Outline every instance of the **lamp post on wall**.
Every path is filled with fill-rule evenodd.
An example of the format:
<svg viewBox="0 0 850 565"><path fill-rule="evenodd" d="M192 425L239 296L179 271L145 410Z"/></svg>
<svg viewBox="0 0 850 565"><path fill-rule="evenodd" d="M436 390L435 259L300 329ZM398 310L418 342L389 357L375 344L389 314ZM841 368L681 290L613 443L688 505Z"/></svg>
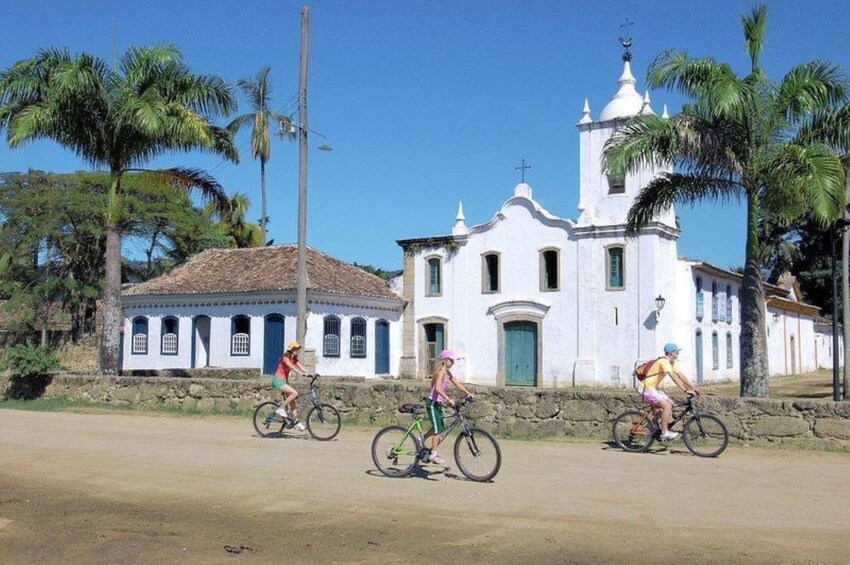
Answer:
<svg viewBox="0 0 850 565"><path fill-rule="evenodd" d="M656 309L655 312L655 319L657 324L661 311L664 307L666 303L666 300L660 293L655 300Z"/></svg>

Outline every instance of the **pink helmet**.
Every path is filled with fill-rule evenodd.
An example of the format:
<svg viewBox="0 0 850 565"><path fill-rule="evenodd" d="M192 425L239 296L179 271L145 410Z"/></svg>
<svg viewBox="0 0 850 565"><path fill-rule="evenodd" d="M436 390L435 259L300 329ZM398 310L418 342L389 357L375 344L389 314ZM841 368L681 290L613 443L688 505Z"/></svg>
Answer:
<svg viewBox="0 0 850 565"><path fill-rule="evenodd" d="M454 361L456 358L454 352L448 349L444 349L440 354L440 359L443 360L449 359Z"/></svg>

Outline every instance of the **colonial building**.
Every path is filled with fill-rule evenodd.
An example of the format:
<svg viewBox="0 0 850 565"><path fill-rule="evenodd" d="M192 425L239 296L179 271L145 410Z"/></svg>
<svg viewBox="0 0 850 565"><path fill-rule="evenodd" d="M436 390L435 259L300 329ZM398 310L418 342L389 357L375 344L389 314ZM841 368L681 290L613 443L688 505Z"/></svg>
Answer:
<svg viewBox="0 0 850 565"><path fill-rule="evenodd" d="M297 247L292 245L247 249L209 249L169 273L129 288L123 293L124 327L122 346L122 366L124 370L142 370L214 367L258 368L267 374L273 373L286 343L296 338L296 277ZM402 301L383 280L360 269L308 248L308 311L305 349L316 350L316 372L333 375L385 375L398 373L398 356L391 353L392 347L400 342Z"/></svg>
<svg viewBox="0 0 850 565"><path fill-rule="evenodd" d="M674 341L684 348L681 363L685 372L698 382L738 378L740 359L739 275L702 262L677 257L677 241L680 235L672 207L660 214L634 238L625 237L627 213L640 190L665 168L647 166L622 178L604 175L601 162L604 144L622 122L639 114L653 113L648 93L642 96L636 91L629 58L625 58L618 91L594 121L587 100L579 123L580 163L578 219L556 217L534 199L531 185L520 183L498 212L488 222L468 228L461 204L450 234L397 241L404 251L404 272L399 282L405 299L400 370L403 375L425 375L432 369L436 352L447 346L461 356L453 372L467 381L484 384L557 387L578 384L630 384L635 361L658 356L666 342ZM803 303L797 285L766 286L769 366L772 374L797 373L832 364L823 344L830 338L817 320L817 307Z"/></svg>

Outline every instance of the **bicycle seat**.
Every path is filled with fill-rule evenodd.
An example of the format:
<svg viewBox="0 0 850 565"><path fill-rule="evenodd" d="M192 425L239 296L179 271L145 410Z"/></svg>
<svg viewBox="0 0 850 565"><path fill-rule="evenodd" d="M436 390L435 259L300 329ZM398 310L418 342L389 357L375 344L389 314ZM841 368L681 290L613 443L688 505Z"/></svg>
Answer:
<svg viewBox="0 0 850 565"><path fill-rule="evenodd" d="M425 410L421 405L408 403L402 405L398 410L403 413L416 414L416 413Z"/></svg>

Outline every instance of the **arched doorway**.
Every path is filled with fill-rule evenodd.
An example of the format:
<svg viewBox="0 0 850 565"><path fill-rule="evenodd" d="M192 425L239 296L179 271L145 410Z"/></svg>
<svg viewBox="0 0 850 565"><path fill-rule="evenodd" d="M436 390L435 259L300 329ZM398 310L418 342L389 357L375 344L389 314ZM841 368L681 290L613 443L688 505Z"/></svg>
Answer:
<svg viewBox="0 0 850 565"><path fill-rule="evenodd" d="M389 354L390 350L389 337L389 323L385 320L378 320L375 324L375 375L388 374L390 371L390 363Z"/></svg>
<svg viewBox="0 0 850 565"><path fill-rule="evenodd" d="M210 365L210 332L211 324L210 317L205 315L200 315L192 318L192 353L191 368L206 367Z"/></svg>
<svg viewBox="0 0 850 565"><path fill-rule="evenodd" d="M284 350L284 317L279 314L270 314L264 318L264 341L263 364L263 374L269 375L273 375L277 369L277 365Z"/></svg>

